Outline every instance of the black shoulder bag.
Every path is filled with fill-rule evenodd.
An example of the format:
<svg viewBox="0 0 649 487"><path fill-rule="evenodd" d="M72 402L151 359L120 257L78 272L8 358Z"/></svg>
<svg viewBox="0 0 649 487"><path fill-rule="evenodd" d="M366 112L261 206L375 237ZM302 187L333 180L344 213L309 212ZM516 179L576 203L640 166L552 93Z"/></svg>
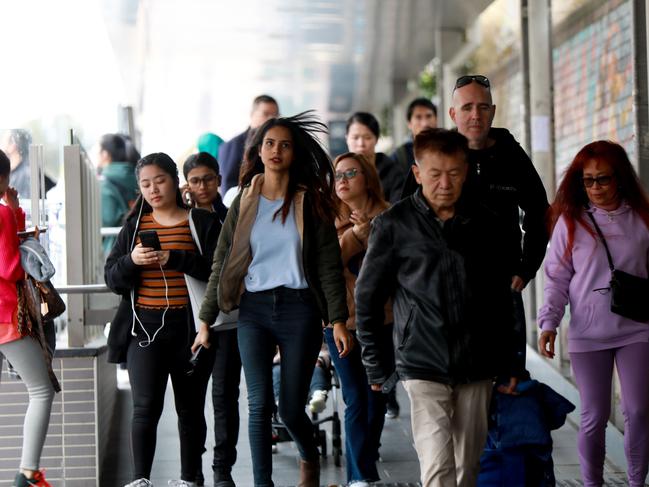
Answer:
<svg viewBox="0 0 649 487"><path fill-rule="evenodd" d="M611 274L611 279L609 283L609 288L598 289L594 291L609 290L611 295L611 311L626 318L639 322L649 322L649 279L640 277L615 269L610 252L603 234L591 213L587 212L604 246L606 253Z"/></svg>

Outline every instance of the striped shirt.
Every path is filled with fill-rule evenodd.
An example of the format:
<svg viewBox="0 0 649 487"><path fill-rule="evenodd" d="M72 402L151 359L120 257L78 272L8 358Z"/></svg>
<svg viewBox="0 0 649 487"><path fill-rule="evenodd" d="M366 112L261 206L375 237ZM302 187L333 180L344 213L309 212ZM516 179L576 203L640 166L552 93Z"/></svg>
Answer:
<svg viewBox="0 0 649 487"><path fill-rule="evenodd" d="M189 297L183 273L163 266L164 277L158 264L150 264L143 267L141 272L136 305L141 308L154 309L162 309L167 308L166 287L168 287L169 308L178 308L189 307ZM193 252L197 250L193 240L189 226L189 221L185 220L173 226L164 226L155 221L151 214L146 214L141 218L139 230L156 230L160 241L162 250L179 250ZM140 243L139 235L135 243Z"/></svg>

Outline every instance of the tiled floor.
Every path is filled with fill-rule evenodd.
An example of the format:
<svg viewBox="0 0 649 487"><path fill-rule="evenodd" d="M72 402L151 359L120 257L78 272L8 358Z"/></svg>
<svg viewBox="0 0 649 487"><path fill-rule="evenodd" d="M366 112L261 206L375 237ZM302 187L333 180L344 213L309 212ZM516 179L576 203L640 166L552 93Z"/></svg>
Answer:
<svg viewBox="0 0 649 487"><path fill-rule="evenodd" d="M398 395L402 410L400 417L386 422L382 439L381 458L379 469L383 486L418 486L419 468L415 451L412 444L408 398L400 385ZM172 395L168 389L165 408L158 430L158 444L153 468L152 481L156 487L166 486L168 480L179 476L179 446ZM555 470L559 486L572 487L581 486L576 448L576 427L569 422L553 434ZM121 391L121 412L120 433L111 452L102 486L117 487L125 484L129 480L130 464L128 445L128 422L130 414L130 395L128 391ZM239 487L252 487L251 457L247 437L247 408L245 384L242 384L242 399L240 404L242 428L239 441L238 460L232 475ZM278 451L274 456L274 481L278 487L296 485L298 477L297 452L292 443L280 443ZM322 462L321 485L346 485L344 459L341 467L335 467L330 456ZM608 487L626 485L624 471L607 461L606 470ZM211 483L211 451L213 444L208 433L208 451L203 457L203 467L208 487ZM342 416L343 405L339 394L338 408ZM330 426L326 426L330 450ZM211 419L208 414L208 423L211 429ZM332 406L330 402L326 415ZM211 401L206 408L211 408Z"/></svg>
<svg viewBox="0 0 649 487"><path fill-rule="evenodd" d="M402 408L402 414L398 419L386 420L383 436L383 442L379 472L386 487L416 485L419 479L419 469L410 431L409 404L405 393L400 386L398 395ZM158 441L151 479L155 486L166 486L169 479L179 478L180 469L179 460L179 445L172 394L168 388L165 406L158 430ZM130 467L129 452L123 446L128 445L128 417L130 413L130 394L126 391L121 391L121 407L120 439L115 441L123 448L114 448L107 474L102 482L102 486L116 487L126 484L130 479L129 475ZM247 435L247 406L245 384L242 380L242 386L240 406L242 427L239 438L238 459L233 470L233 478L239 487L253 486L249 445ZM278 444L278 452L273 455L273 478L277 487L295 485L299 477L298 462L298 453L293 443L286 442ZM336 467L331 456L322 461L321 484L326 485L345 485L346 480L344 455L341 467ZM211 458L213 443L208 433L208 452L203 455L203 469L206 479L206 485L212 485L211 476ZM323 426L327 434L328 448L331 452L331 422ZM327 409L323 414L328 416L332 412L331 394ZM341 415L343 411L342 399L338 393L338 408ZM207 411L211 410L211 397L208 393ZM208 426L211 432L212 419L207 414Z"/></svg>

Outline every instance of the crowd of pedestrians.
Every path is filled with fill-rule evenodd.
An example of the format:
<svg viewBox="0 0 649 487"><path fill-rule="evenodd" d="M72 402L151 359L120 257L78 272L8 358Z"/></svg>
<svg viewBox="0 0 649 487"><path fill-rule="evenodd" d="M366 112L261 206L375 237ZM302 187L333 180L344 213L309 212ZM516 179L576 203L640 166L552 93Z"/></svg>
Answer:
<svg viewBox="0 0 649 487"><path fill-rule="evenodd" d="M116 238L106 241L105 283L121 298L108 338L109 360L128 367L133 405L131 425L132 487L149 487L167 381L171 377L178 419L181 471L168 485L186 487L205 485L202 460L206 442L205 395L211 377L214 421L213 486L233 487L239 429L239 388L242 368L248 392L248 427L255 487L273 487L272 419L279 416L296 445L300 458L299 487L320 486L319 452L305 404L315 402L312 381L326 346L343 394L347 486L365 487L381 480L377 465L385 418L400 414L394 387L399 382L408 394L413 435L423 487L479 486L480 461L489 428L488 413L493 391L513 397L521 393L519 383L530 378L525 369L526 329L522 292L545 260L545 297L538 315L540 353L551 359L566 305L570 305L568 347L582 406L578 447L584 485L603 485L604 432L610 412L611 378L615 367L621 381L629 484L643 486L649 462L649 390L643 380L649 368L649 326L611 311L610 274L612 267L646 279L649 268L649 201L622 146L602 140L584 146L568 168L552 205L530 158L506 129L492 127L495 113L490 81L481 74L457 79L449 112L456 130L437 129L437 107L424 97L413 100L405 114L412 138L389 155L376 151L381 132L377 118L366 112L354 112L345 125L348 151L332 160L318 139L327 129L311 112L280 118L278 101L265 94L254 99L249 129L227 142L208 132L199 138L199 149L181 166L186 184L181 185L176 163L164 153L154 153L130 163L125 138L110 133L101 140L103 217L106 226L122 226ZM9 159L0 152L0 219L0 348L25 380L30 394L21 464L15 486L48 485L38 467L53 394L43 361L19 350L36 345L18 327L16 283L22 278L16 232L25 222L9 184ZM326 384L319 383L317 401L326 399Z"/></svg>

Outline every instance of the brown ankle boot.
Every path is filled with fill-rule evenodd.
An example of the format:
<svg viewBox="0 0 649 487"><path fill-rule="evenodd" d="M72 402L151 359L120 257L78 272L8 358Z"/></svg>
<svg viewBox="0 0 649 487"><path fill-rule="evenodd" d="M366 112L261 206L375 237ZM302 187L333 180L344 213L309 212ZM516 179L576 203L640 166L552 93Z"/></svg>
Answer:
<svg viewBox="0 0 649 487"><path fill-rule="evenodd" d="M300 480L297 487L320 487L320 468L319 459L312 461L308 461L300 460Z"/></svg>

